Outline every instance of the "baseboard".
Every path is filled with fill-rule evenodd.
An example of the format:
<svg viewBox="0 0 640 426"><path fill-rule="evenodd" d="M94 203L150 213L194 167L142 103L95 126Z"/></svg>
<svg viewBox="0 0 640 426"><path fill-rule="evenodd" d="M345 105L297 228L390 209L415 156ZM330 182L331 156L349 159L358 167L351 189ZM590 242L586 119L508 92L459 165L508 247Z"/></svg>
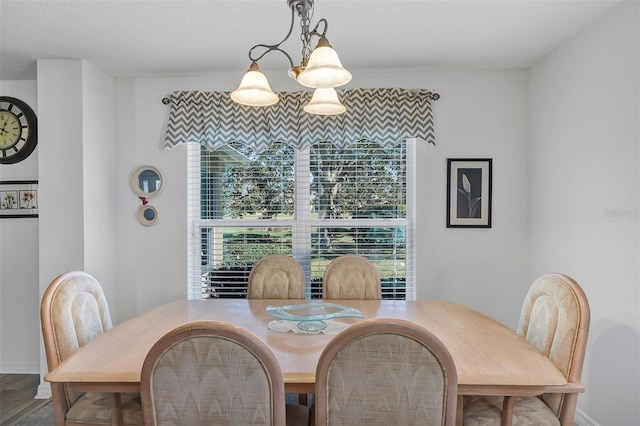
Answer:
<svg viewBox="0 0 640 426"><path fill-rule="evenodd" d="M39 386L38 387L36 395L33 399L48 399L52 397L50 383L46 382L41 382Z"/></svg>
<svg viewBox="0 0 640 426"><path fill-rule="evenodd" d="M40 374L40 364L8 364L4 363L0 365L0 374Z"/></svg>
<svg viewBox="0 0 640 426"><path fill-rule="evenodd" d="M599 426L599 424L592 419L587 415L579 409L577 409L574 421L574 426Z"/></svg>

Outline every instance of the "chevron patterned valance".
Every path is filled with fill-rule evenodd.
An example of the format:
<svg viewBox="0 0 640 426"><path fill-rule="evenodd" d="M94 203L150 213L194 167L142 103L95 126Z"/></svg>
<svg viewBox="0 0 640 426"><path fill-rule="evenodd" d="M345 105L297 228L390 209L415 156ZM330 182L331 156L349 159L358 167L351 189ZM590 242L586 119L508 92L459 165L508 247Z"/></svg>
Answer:
<svg viewBox="0 0 640 426"><path fill-rule="evenodd" d="M384 146L393 146L409 138L418 138L435 145L431 100L434 93L426 90L393 89L353 89L338 91L338 95L348 110L343 114L334 116L322 116L309 114L303 111L303 106L310 100L311 92L279 92L280 102L274 106L262 108L249 107L237 104L230 99L229 92L180 91L172 93L169 98L170 110L165 142L165 150L186 142L198 142L212 151L231 142L239 142L261 152L274 142L283 142L295 148L306 148L318 142L329 141L340 149L361 140L374 141Z"/></svg>

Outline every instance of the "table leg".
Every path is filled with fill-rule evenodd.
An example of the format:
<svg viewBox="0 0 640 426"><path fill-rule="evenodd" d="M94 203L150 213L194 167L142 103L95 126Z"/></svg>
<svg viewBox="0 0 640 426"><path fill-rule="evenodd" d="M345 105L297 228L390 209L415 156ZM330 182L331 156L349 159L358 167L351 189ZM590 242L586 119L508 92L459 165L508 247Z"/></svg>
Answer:
<svg viewBox="0 0 640 426"><path fill-rule="evenodd" d="M503 400L503 405L501 421L501 426L512 426L513 416L513 412L517 396L505 396Z"/></svg>
<svg viewBox="0 0 640 426"><path fill-rule="evenodd" d="M113 393L110 395L111 409L111 422L112 426L122 426L123 424L122 414L121 395L120 393Z"/></svg>
<svg viewBox="0 0 640 426"><path fill-rule="evenodd" d="M64 386L62 383L51 383L52 397L52 403L54 411L54 420L56 426L64 426L65 422L67 409L65 393Z"/></svg>
<svg viewBox="0 0 640 426"><path fill-rule="evenodd" d="M457 396L456 417L456 426L463 426L464 417L463 414L463 407L464 397L463 395L459 395Z"/></svg>

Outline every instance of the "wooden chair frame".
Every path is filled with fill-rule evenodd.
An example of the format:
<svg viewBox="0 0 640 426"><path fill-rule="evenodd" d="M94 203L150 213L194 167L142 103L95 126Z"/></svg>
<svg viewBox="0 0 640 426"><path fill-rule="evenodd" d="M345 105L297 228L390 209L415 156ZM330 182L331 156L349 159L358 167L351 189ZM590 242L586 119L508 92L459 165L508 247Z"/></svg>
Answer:
<svg viewBox="0 0 640 426"><path fill-rule="evenodd" d="M91 275L82 271L69 271L59 275L53 280L45 291L41 302L40 311L41 324L48 368L50 372L54 369L62 362L58 348L58 338L54 323L55 312L52 310L58 291L70 280L74 278L83 278L94 282L103 294L102 288L97 280ZM75 426L86 426L77 422L69 423L66 420L66 415L70 408L70 402L67 396L67 392L66 385L62 383L51 383L51 387L53 402L55 424L58 426L73 424ZM121 426L123 422L122 418L121 393L110 393L111 405L111 424L114 426ZM87 423L87 426L96 425L93 423Z"/></svg>
<svg viewBox="0 0 640 426"><path fill-rule="evenodd" d="M326 268L323 275L322 286L323 286L322 293L323 299L327 300L329 299L327 282L332 273L335 268L340 266L345 262L357 261L367 266L370 270L374 272L377 279L377 293L375 299L381 299L381 280L379 272L373 263L367 258L363 256L355 254L345 254L333 259Z"/></svg>
<svg viewBox="0 0 640 426"><path fill-rule="evenodd" d="M580 383L586 351L587 342L590 324L590 308L586 294L579 284L573 279L567 275L555 273L542 275L537 281L549 279L554 279L561 282L571 290L576 301L576 304L579 310L579 319L572 347L573 351L570 357L571 362L567 375L567 385L563 387L553 388L547 389L545 393L563 393L563 397L558 418L562 426L573 426L579 393L584 392L584 386ZM513 398L505 398L504 405L507 409L507 416L512 412L515 402L509 401ZM502 416L505 417L505 411Z"/></svg>
<svg viewBox="0 0 640 426"><path fill-rule="evenodd" d="M272 351L261 341L250 332L232 324L215 321L199 321L186 324L171 331L158 340L150 350L143 364L141 375L141 394L143 413L146 425L155 426L155 418L152 407L151 384L151 376L157 362L166 350L177 343L198 336L208 336L226 339L238 343L254 355L264 367L270 381L272 402L272 425L280 426L286 424L286 413L284 383L279 363Z"/></svg>
<svg viewBox="0 0 640 426"><path fill-rule="evenodd" d="M574 336L570 358L570 365L566 376L567 384L563 386L547 387L543 393L558 393L563 394L558 418L562 426L573 426L579 393L584 392L584 386L580 383L585 356L590 322L590 309L587 297L583 290L577 282L567 275L555 273L550 273L540 277L531 285L532 289L539 281L550 280L559 281L571 291L579 311L578 323ZM513 422L513 414L519 395L506 395L503 400L501 420L501 426L511 426ZM518 333L522 332L519 325Z"/></svg>
<svg viewBox="0 0 640 426"><path fill-rule="evenodd" d="M252 296L252 283L255 279L255 274L259 272L262 268L267 266L269 262L275 259L288 262L293 268L297 270L302 279L300 292L294 297L284 297L290 299L305 299L305 274L301 265L292 257L284 254L271 254L263 257L254 264L248 276L247 297L250 298L256 298Z"/></svg>
<svg viewBox="0 0 640 426"><path fill-rule="evenodd" d="M382 334L391 334L403 336L416 341L431 351L438 360L445 374L445 404L443 421L445 426L454 426L456 419L457 393L457 371L453 360L449 352L442 342L432 333L420 326L405 320L388 318L364 320L351 326L336 336L325 348L320 356L317 366L315 384L315 425L320 426L327 425L327 406L328 402L326 391L328 371L334 359L348 344L363 337Z"/></svg>

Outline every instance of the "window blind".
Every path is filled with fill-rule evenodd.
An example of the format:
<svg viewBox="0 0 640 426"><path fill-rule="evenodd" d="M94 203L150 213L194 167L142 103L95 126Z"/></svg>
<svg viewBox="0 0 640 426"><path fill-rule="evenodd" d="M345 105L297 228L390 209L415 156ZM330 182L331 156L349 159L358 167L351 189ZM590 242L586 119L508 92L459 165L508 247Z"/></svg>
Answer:
<svg viewBox="0 0 640 426"><path fill-rule="evenodd" d="M291 255L302 265L306 276L306 296L312 298L322 296L322 275L329 262L342 254L355 253L369 258L377 267L382 279L383 298L413 299L415 295L413 232L414 225L413 140L390 147L364 140L340 149L330 142L322 142L303 149L295 149L284 143L274 143L261 153L241 143L232 143L211 151L194 144L188 144L189 196L189 266L190 298L245 297L248 275L253 264L266 254L279 253Z"/></svg>

